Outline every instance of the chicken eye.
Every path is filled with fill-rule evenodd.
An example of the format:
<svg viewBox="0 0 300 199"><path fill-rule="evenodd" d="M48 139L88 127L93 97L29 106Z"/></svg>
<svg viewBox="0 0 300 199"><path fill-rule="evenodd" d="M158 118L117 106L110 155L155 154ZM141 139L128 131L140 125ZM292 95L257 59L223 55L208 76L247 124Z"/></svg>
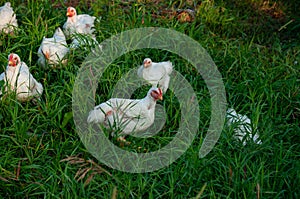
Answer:
<svg viewBox="0 0 300 199"><path fill-rule="evenodd" d="M15 57L14 60L17 60L17 57Z"/></svg>

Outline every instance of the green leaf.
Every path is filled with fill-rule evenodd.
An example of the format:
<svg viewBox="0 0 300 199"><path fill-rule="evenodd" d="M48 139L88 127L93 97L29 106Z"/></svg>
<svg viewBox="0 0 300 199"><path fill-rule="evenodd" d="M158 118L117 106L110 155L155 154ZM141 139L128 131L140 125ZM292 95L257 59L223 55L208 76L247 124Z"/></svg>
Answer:
<svg viewBox="0 0 300 199"><path fill-rule="evenodd" d="M73 114L71 110L70 112L65 113L64 116L62 123L61 128L63 128L67 125L71 118L72 119L73 118Z"/></svg>

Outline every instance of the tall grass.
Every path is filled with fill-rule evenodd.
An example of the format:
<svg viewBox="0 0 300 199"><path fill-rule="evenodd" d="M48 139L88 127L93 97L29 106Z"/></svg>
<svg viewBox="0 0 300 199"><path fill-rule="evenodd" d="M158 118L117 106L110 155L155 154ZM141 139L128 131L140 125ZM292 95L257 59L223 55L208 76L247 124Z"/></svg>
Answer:
<svg viewBox="0 0 300 199"><path fill-rule="evenodd" d="M203 80L193 69L189 63L173 53L151 49L145 49L128 53L114 61L99 81L96 99L97 103L109 99L115 84L121 77L123 73L141 64L145 57L150 57L155 61L169 60L175 63L175 67L190 83L195 91L199 100L200 117L198 134L191 147L174 163L167 167L151 173L131 174L111 169L94 158L85 148L77 135L72 117L72 91L77 72L88 51L73 51L68 55L69 63L64 67L42 69L37 64L37 50L44 35L50 37L58 26L62 26L66 19L65 14L66 7L62 1L45 1L37 3L33 1L16 1L12 2L19 24L19 31L14 35L0 35L0 72L3 72L7 64L7 55L11 52L18 53L22 60L26 62L35 78L43 84L44 92L41 100L36 104L31 102L21 103L10 97L0 101L0 197L7 198L111 198L117 189L117 198L191 198L197 196L203 198L298 198L300 194L298 187L300 182L299 110L300 94L299 80L300 74L299 16L296 12L297 7L289 3L278 1L275 8L271 8L275 1L270 1L267 7L262 0L254 1L218 1L206 0L196 7L196 19L190 23L181 23L174 17L162 16L159 11L165 9L173 9L189 7L181 1L174 0L168 3L143 1L125 3L121 1L94 1L88 5L83 1L78 1L78 12L102 16L96 24L96 35L99 42L119 32L133 28L153 26L170 28L186 34L199 42L210 54L222 75L226 91L228 105L251 118L253 127L261 135L262 145L251 143L244 146L232 137L232 129L224 128L220 138L213 150L204 159L199 159L198 152L209 125L210 115L210 102L209 93ZM132 143L122 149L142 152L156 150L165 145L175 135L179 117L178 100L169 90L162 103L168 116L165 127L157 136L149 139L128 138ZM85 165L61 161L71 156L77 157L83 161L91 160L110 173L95 173L87 184L86 182L93 172L88 172L80 180L76 175L80 169L94 168L93 163L89 162ZM149 87L142 87L135 92L133 97L142 98ZM284 15L278 19L273 13L282 11ZM280 31L278 30L293 18L295 20ZM295 5L300 4L294 0Z"/></svg>

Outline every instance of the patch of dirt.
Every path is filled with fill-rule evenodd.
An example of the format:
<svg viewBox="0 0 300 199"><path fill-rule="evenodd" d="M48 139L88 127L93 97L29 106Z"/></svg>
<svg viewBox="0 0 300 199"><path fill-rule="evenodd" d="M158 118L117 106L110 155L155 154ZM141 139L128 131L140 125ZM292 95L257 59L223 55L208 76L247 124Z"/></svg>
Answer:
<svg viewBox="0 0 300 199"><path fill-rule="evenodd" d="M280 7L281 7L279 3L276 2L272 3L271 4L269 0L265 1L260 5L256 4L253 4L254 8L259 10L272 17L272 18L279 19L283 19L285 17L285 13L284 12Z"/></svg>

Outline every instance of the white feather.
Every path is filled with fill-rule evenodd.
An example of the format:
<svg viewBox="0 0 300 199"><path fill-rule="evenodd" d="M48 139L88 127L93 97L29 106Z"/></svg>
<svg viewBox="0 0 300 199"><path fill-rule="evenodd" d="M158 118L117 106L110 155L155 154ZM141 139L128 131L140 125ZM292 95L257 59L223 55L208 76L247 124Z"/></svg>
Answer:
<svg viewBox="0 0 300 199"><path fill-rule="evenodd" d="M162 89L164 93L166 92L169 86L170 76L173 70L173 66L171 62L170 61L164 62L160 62L156 63L151 60L150 58L145 58L147 59L144 59L143 63L139 68L137 73L139 77L140 77L144 79L154 87L158 86Z"/></svg>
<svg viewBox="0 0 300 199"><path fill-rule="evenodd" d="M64 60L64 58L69 51L64 33L63 32L60 28L57 28L52 38L48 38L44 37L42 42L39 48L37 53L39 57L38 62L38 64L45 67L46 63L46 62L50 65L54 65L58 64ZM49 59L45 59L45 54L49 54Z"/></svg>
<svg viewBox="0 0 300 199"><path fill-rule="evenodd" d="M143 131L150 127L154 121L154 114L155 110L156 100L152 95L153 92L158 93L162 98L162 93L160 89L156 88L151 88L148 92L146 97L142 99L132 100L134 99L129 99L113 98L95 107L89 114L87 121L89 123L100 123L107 127L113 127L113 130L121 129L120 135L124 135Z"/></svg>
<svg viewBox="0 0 300 199"><path fill-rule="evenodd" d="M37 82L37 80L32 76L26 63L22 62L17 54L13 54L13 56L18 58L18 64L15 66L10 66L8 65L5 72L3 77L5 84L4 84L6 93L7 92L15 92L16 94L17 100L22 101L27 101L33 98L37 98L39 99L43 91L43 87L41 83Z"/></svg>
<svg viewBox="0 0 300 199"><path fill-rule="evenodd" d="M10 2L8 2L3 5L5 6L0 7L0 32L4 31L2 32L8 33L13 32L14 28L17 27L18 27L17 18L16 20L16 15L13 10L11 6Z"/></svg>
<svg viewBox="0 0 300 199"><path fill-rule="evenodd" d="M253 130L251 126L251 120L245 115L238 114L234 109L231 108L227 110L227 125L230 126L231 126L232 124L234 133L235 138L236 138L243 142L243 145L246 145L248 140L252 139L256 144L261 144L258 134L254 134Z"/></svg>
<svg viewBox="0 0 300 199"><path fill-rule="evenodd" d="M84 34L93 35L94 29L94 24L96 17L85 14L77 15L76 9L72 7L67 8L69 9L73 9L75 14L71 17L68 17L67 20L63 26L63 29L65 34L67 38L71 38L72 37L74 33L80 34Z"/></svg>

